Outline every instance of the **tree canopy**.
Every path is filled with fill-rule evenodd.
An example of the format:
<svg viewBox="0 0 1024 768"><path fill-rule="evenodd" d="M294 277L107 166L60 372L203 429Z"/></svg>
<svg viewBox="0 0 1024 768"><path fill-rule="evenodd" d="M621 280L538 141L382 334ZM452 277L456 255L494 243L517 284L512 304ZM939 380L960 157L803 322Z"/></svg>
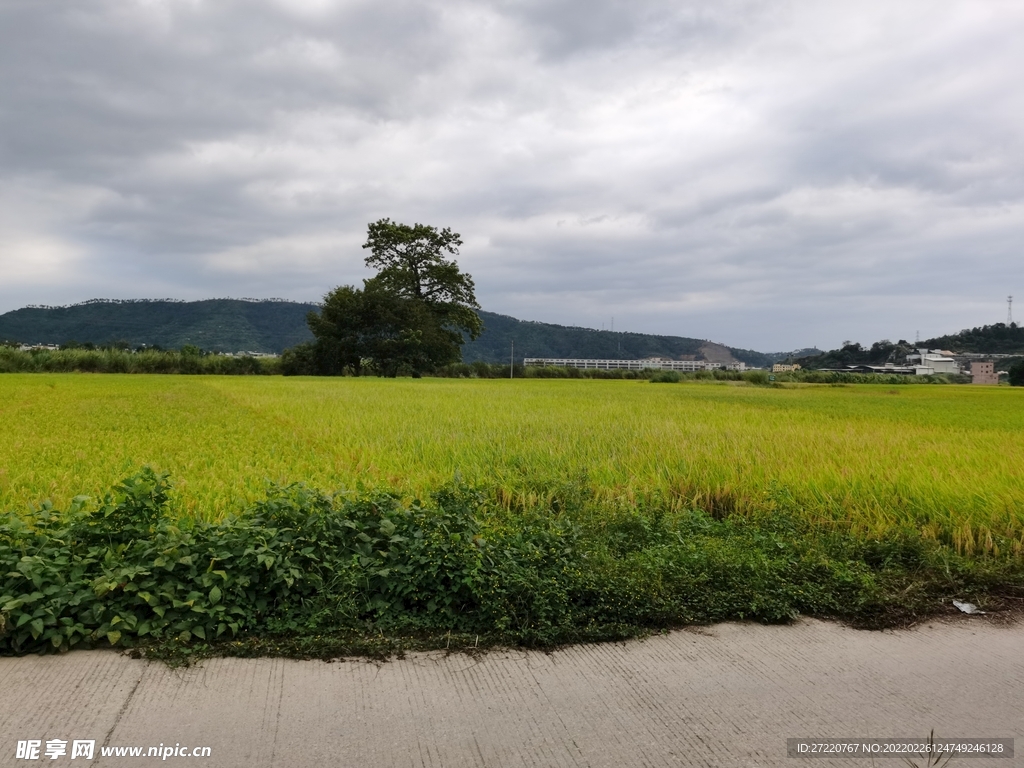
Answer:
<svg viewBox="0 0 1024 768"><path fill-rule="evenodd" d="M309 313L307 321L316 340L311 345L293 350L284 360L286 371L329 375L373 373L384 376L396 376L404 372L417 377L437 367L460 361L464 334L475 340L483 330L472 278L445 254L457 255L461 237L450 230L419 224L408 226L386 218L370 224L365 248L371 252L364 262L378 273L365 281L362 289L342 285L326 294L321 311Z"/></svg>
<svg viewBox="0 0 1024 768"><path fill-rule="evenodd" d="M1024 325L997 323L963 330L958 333L934 338L921 343L920 346L945 349L957 352L1017 354L1024 352Z"/></svg>
<svg viewBox="0 0 1024 768"><path fill-rule="evenodd" d="M1010 386L1024 386L1024 360L1015 363L1008 369L1009 379Z"/></svg>

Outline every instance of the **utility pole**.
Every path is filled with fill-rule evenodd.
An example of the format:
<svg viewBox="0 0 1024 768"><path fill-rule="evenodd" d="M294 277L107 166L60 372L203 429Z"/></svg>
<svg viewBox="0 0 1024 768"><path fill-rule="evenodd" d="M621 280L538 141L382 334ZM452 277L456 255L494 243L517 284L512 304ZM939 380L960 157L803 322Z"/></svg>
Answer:
<svg viewBox="0 0 1024 768"><path fill-rule="evenodd" d="M514 378L514 340L512 340L511 343L510 369L510 379Z"/></svg>
<svg viewBox="0 0 1024 768"><path fill-rule="evenodd" d="M1013 297L1011 294L1007 299L1008 308L1007 319L1007 326L1011 325L1013 324L1012 311L1012 307Z"/></svg>

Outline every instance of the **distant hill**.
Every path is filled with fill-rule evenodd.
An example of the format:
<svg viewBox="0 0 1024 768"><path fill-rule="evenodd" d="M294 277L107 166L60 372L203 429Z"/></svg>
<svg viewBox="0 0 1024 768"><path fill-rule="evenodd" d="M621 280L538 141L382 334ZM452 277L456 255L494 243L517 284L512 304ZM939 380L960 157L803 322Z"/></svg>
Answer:
<svg viewBox="0 0 1024 768"><path fill-rule="evenodd" d="M484 311L479 311L485 330L479 339L463 346L464 361L506 362L509 357L511 344L514 339L517 360L526 357L620 359L641 359L654 356L677 358L685 356L727 362L726 356L762 368L783 357L788 353L766 353L726 347L702 339L623 332L606 331L521 320L508 316Z"/></svg>
<svg viewBox="0 0 1024 768"><path fill-rule="evenodd" d="M963 330L956 334L941 336L921 342L918 346L929 348L938 348L960 353L1024 354L1024 327L1013 323L1009 325L1002 323Z"/></svg>
<svg viewBox="0 0 1024 768"><path fill-rule="evenodd" d="M136 348L142 344L172 349L188 344L217 352L252 351L280 353L283 349L313 339L305 320L307 312L319 309L316 304L274 300L218 299L190 302L170 300L140 300L114 301L97 299L74 305L59 307L27 307L0 315L0 339L35 344L64 344L70 341L103 345L123 341ZM767 353L727 347L702 339L597 330L521 320L481 310L485 330L479 339L465 344L462 353L465 361L505 362L509 357L511 341L515 341L516 357L549 357L635 359L656 356L675 358L690 356L719 362L740 361L761 368L795 353Z"/></svg>
<svg viewBox="0 0 1024 768"><path fill-rule="evenodd" d="M0 315L0 339L36 344L62 344L72 341L102 345L124 340L134 347L143 345L175 349L190 343L206 350L222 352L248 351L277 352L312 338L305 322L306 315L316 305L276 300L268 301L228 299L212 299L192 302L169 300L91 301L63 307L27 307Z"/></svg>

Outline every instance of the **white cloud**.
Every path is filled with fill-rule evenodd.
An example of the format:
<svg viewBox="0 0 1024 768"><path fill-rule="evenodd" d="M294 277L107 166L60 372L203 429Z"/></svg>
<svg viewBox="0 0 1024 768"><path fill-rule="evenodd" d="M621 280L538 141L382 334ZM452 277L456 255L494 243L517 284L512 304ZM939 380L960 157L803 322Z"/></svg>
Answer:
<svg viewBox="0 0 1024 768"><path fill-rule="evenodd" d="M0 272L4 277L4 292L13 298L15 294L29 286L38 287L52 282L61 283L73 274L82 261L83 253L75 244L44 234L16 233L7 231L2 233L4 246L0 253Z"/></svg>
<svg viewBox="0 0 1024 768"><path fill-rule="evenodd" d="M210 255L205 261L206 268L213 272L224 272L232 275L259 276L273 276L285 271L292 273L319 276L331 271L339 283L357 284L371 274L361 269L361 261L355 261L344 256L359 252L362 241L348 235L333 233L314 233L294 237L272 238L253 243L232 247Z"/></svg>
<svg viewBox="0 0 1024 768"><path fill-rule="evenodd" d="M460 263L472 273L485 308L527 318L598 325L614 313L617 328L708 337L741 346L781 349L904 334L915 323L939 333L1000 319L1003 295L1013 289L1024 225L1024 99L1016 85L1024 11L1014 2L868 0L854 5L749 0L477 2L123 2L85 0L67 8L18 3L0 10L0 173L7 198L34 201L17 208L18 227L0 226L0 257L38 263L38 291L66 295L74 283L90 295L279 295L316 300L331 286L361 278L365 224L382 216L454 227L466 239ZM0 287L0 311L22 305L22 292Z"/></svg>

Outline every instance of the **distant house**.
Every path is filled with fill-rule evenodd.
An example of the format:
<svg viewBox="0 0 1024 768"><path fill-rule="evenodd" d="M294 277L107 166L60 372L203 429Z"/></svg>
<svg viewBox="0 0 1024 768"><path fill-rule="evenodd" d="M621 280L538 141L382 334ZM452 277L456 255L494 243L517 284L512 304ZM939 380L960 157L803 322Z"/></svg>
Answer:
<svg viewBox="0 0 1024 768"><path fill-rule="evenodd" d="M972 384L987 385L999 384L999 377L994 368L994 362L989 362L971 361L971 368Z"/></svg>
<svg viewBox="0 0 1024 768"><path fill-rule="evenodd" d="M796 371L801 369L801 364L787 364L777 363L772 365L772 372L775 373Z"/></svg>

